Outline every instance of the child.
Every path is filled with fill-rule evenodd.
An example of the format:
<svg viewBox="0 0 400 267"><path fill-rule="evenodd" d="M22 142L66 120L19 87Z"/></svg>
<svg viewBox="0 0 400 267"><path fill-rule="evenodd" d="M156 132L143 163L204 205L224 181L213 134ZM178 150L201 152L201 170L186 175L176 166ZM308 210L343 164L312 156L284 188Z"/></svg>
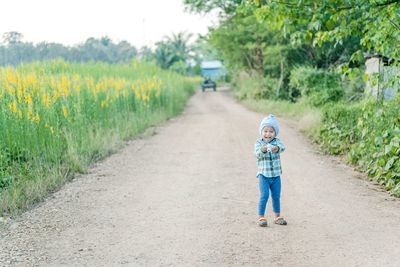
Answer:
<svg viewBox="0 0 400 267"><path fill-rule="evenodd" d="M269 197L269 192L271 189L271 194L273 209L275 216L274 223L281 225L285 225L288 223L280 215L280 203L281 181L280 177L281 173L281 168L280 155L286 148L277 136L279 132L279 126L275 117L271 113L261 121L259 130L261 138L256 141L255 148L255 154L258 160L258 171L257 176L259 180L260 196L258 207L259 217L258 224L261 226L268 226L267 220L264 216L267 202Z"/></svg>

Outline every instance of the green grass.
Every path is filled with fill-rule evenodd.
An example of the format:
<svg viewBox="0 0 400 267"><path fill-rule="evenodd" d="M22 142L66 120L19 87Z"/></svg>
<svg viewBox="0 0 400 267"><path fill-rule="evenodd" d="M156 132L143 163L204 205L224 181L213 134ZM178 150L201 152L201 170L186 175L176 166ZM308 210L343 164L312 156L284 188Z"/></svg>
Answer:
<svg viewBox="0 0 400 267"><path fill-rule="evenodd" d="M263 99L259 100L251 99L245 99L240 101L248 108L257 112L267 114L271 113L277 116L284 117L291 120L296 123L297 127L303 132L311 136L319 127L321 122L321 113L319 109L310 106L304 102L292 103L288 101L283 101L267 100Z"/></svg>
<svg viewBox="0 0 400 267"><path fill-rule="evenodd" d="M111 64L97 63L73 64L60 60L47 62L38 62L13 68L0 68L0 143L0 214L7 216L22 212L61 186L77 173L84 173L91 164L118 150L128 140L143 132L146 128L156 125L181 113L189 97L200 81L196 79L183 77L173 72L162 70L151 64L133 62L129 64ZM50 100L47 104L45 100L48 95Z"/></svg>

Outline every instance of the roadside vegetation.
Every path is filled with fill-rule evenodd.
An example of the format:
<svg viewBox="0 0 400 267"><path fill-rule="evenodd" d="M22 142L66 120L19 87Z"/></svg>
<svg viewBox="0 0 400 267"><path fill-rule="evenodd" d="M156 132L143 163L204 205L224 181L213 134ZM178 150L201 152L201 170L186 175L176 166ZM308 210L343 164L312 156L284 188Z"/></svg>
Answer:
<svg viewBox="0 0 400 267"><path fill-rule="evenodd" d="M263 113L274 113L296 119L303 131L327 153L344 156L348 162L385 187L394 196L400 197L400 94L389 100L382 99L385 88L395 87L400 74L398 63L400 34L397 14L400 10L400 1L368 1L364 0L346 1L325 0L321 1L222 1L214 0L208 1L184 0L188 9L196 13L219 12L221 19L218 25L210 29L207 41L219 50L221 58L229 69L232 87L237 98L247 106ZM382 55L388 57L394 74L383 83L383 74L365 75L365 53L372 55ZM366 88L367 83L374 85L380 83L378 94L369 94Z"/></svg>
<svg viewBox="0 0 400 267"><path fill-rule="evenodd" d="M0 215L6 216L18 213L39 201L74 177L75 173L84 173L90 165L119 149L128 140L141 133L147 128L158 124L181 113L189 96L200 86L200 64L202 59L214 59L216 50L201 38L191 42L192 34L184 32L173 34L156 43L155 48L143 47L138 49L126 41L115 43L106 35L98 39L91 37L84 42L74 46L44 42L33 44L23 40L23 34L18 32L5 32L0 47L0 147Z"/></svg>
<svg viewBox="0 0 400 267"><path fill-rule="evenodd" d="M183 109L188 98L200 81L196 78L185 77L175 72L161 69L153 64L135 61L127 64L89 63L69 63L63 60L21 64L16 67L0 67L0 165L0 210L2 214L12 214L22 210L45 197L47 193L58 188L75 174L85 172L92 163L101 159L120 148L123 142L142 132L147 128L158 124L180 113Z"/></svg>

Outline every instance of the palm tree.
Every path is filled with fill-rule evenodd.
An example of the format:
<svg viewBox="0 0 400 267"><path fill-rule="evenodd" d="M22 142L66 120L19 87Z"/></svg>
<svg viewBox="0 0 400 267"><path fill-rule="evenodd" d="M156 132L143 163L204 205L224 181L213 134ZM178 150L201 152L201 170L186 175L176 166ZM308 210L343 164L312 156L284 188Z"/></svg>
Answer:
<svg viewBox="0 0 400 267"><path fill-rule="evenodd" d="M155 57L158 64L163 68L167 68L171 67L174 63L182 61L182 62L186 62L187 59L189 59L189 55L191 48L188 43L192 35L185 32L183 32L176 34L172 34L172 36L165 38L165 40L157 43L157 48L155 52Z"/></svg>

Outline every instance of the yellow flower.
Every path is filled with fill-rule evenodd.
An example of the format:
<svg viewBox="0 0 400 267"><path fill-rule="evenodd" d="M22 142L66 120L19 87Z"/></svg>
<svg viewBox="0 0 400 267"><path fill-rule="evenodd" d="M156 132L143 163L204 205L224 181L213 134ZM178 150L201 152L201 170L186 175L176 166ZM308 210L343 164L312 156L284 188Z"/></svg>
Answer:
<svg viewBox="0 0 400 267"><path fill-rule="evenodd" d="M150 99L151 98L147 95L143 95L142 98L144 102L148 102Z"/></svg>
<svg viewBox="0 0 400 267"><path fill-rule="evenodd" d="M68 110L63 104L62 107L62 111L65 118L67 118L68 114Z"/></svg>
<svg viewBox="0 0 400 267"><path fill-rule="evenodd" d="M18 102L21 103L22 101L23 96L23 92L22 87L18 86L17 93Z"/></svg>
<svg viewBox="0 0 400 267"><path fill-rule="evenodd" d="M13 101L13 102L9 104L9 107L12 112L15 113L17 112L17 105L15 101Z"/></svg>
<svg viewBox="0 0 400 267"><path fill-rule="evenodd" d="M37 114L32 118L32 122L36 123L37 125L40 121L40 117L39 114Z"/></svg>
<svg viewBox="0 0 400 267"><path fill-rule="evenodd" d="M75 86L75 92L79 95L81 88L79 84Z"/></svg>
<svg viewBox="0 0 400 267"><path fill-rule="evenodd" d="M48 108L50 105L50 98L48 94L46 93L44 93L43 96L43 102L46 108Z"/></svg>
<svg viewBox="0 0 400 267"><path fill-rule="evenodd" d="M25 97L25 99L26 103L30 106L32 106L32 98L30 94L27 94Z"/></svg>
<svg viewBox="0 0 400 267"><path fill-rule="evenodd" d="M16 85L17 81L17 77L16 75L11 68L8 68L6 71L6 81L9 83Z"/></svg>
<svg viewBox="0 0 400 267"><path fill-rule="evenodd" d="M63 75L61 79L61 85L59 87L59 92L60 92L62 96L67 97L69 94L69 89L68 89L70 86L71 82L69 80L67 76Z"/></svg>
<svg viewBox="0 0 400 267"><path fill-rule="evenodd" d="M23 115L21 110L19 108L18 110L18 118L21 119L22 119L22 115Z"/></svg>
<svg viewBox="0 0 400 267"><path fill-rule="evenodd" d="M8 88L8 92L10 96L14 96L15 94L15 89L13 87L9 86Z"/></svg>

